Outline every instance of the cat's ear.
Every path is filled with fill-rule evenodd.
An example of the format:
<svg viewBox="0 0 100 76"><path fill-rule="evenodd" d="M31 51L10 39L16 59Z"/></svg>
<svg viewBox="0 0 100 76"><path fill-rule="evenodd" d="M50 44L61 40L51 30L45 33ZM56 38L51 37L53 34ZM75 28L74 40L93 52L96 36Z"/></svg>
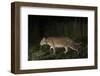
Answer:
<svg viewBox="0 0 100 76"><path fill-rule="evenodd" d="M46 39L46 37L43 37L44 42Z"/></svg>
<svg viewBox="0 0 100 76"><path fill-rule="evenodd" d="M46 39L49 37L46 35L43 37Z"/></svg>

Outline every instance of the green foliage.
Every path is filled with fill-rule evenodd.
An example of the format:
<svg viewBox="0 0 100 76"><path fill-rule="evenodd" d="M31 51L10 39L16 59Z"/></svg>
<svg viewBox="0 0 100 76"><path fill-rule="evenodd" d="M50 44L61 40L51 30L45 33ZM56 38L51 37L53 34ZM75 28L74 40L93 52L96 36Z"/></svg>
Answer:
<svg viewBox="0 0 100 76"><path fill-rule="evenodd" d="M85 52L86 48L82 49L82 47L80 52L79 50L79 54L75 51L70 49L69 47L67 54L66 52L66 54L64 53L65 49L63 48L56 48L56 54L53 54L53 50L50 50L50 47L47 45L39 46L38 44L37 46L33 46L30 50L31 53L29 53L28 57L29 55L29 60L46 60L59 59L71 59L82 58L87 57L87 52L86 50Z"/></svg>

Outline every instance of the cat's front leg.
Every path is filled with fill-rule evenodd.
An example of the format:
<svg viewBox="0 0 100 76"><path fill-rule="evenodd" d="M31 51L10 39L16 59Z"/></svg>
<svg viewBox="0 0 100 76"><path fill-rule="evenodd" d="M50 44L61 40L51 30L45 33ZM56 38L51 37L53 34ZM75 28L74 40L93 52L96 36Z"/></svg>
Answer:
<svg viewBox="0 0 100 76"><path fill-rule="evenodd" d="M56 51L54 47L50 47L50 50L54 49L53 50L53 55L57 54L56 53Z"/></svg>
<svg viewBox="0 0 100 76"><path fill-rule="evenodd" d="M65 47L65 49L64 53L66 54L68 51L68 47Z"/></svg>

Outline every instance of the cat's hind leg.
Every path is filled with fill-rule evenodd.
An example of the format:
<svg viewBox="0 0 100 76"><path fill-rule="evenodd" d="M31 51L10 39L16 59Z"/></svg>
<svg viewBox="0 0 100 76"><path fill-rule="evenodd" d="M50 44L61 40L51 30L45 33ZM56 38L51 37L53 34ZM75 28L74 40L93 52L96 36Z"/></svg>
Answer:
<svg viewBox="0 0 100 76"><path fill-rule="evenodd" d="M50 50L54 49L53 50L53 55L57 54L56 53L56 51L54 47L50 47Z"/></svg>

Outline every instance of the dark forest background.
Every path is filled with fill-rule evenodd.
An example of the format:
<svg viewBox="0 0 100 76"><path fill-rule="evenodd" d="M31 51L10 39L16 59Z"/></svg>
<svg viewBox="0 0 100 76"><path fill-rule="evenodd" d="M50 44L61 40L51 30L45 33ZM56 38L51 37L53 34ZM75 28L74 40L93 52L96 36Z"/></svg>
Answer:
<svg viewBox="0 0 100 76"><path fill-rule="evenodd" d="M65 59L82 58L87 58L88 56L88 52L87 48L88 49L87 45L88 45L87 41L88 37L88 29L87 25L88 19L87 17L73 17L51 16L35 15L28 15L28 60L42 60L59 59ZM66 37L68 37L75 41L75 42L80 43L81 41L81 46L82 46L79 52L79 54L78 54L74 51L69 48L68 50L70 50L66 55L61 51L65 50L63 48L61 49L57 49L57 51L56 55L52 55L52 51L51 53L48 45L41 46L43 47L40 50L41 45L40 47L40 42L43 37L63 37L61 36Z"/></svg>

